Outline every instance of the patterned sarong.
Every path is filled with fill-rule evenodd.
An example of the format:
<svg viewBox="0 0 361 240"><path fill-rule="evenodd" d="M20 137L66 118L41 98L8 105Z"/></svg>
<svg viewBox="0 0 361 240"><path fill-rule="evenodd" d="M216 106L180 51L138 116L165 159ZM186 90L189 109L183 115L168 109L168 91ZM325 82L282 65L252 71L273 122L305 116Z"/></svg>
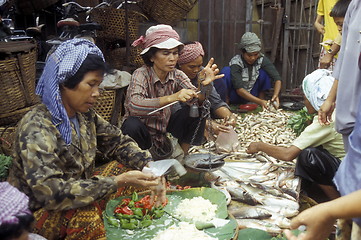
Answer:
<svg viewBox="0 0 361 240"><path fill-rule="evenodd" d="M38 234L50 240L60 239L73 240L89 240L106 239L106 234L103 222L102 213L105 209L106 203L110 200L120 196L130 195L135 189L132 187L126 187L124 188L119 188L117 192L102 200L81 208L64 211L49 211L44 209L40 209L34 212L35 222L35 226L32 232ZM95 175L110 176L116 176L129 170L121 164L116 161L111 162L98 168L94 174Z"/></svg>

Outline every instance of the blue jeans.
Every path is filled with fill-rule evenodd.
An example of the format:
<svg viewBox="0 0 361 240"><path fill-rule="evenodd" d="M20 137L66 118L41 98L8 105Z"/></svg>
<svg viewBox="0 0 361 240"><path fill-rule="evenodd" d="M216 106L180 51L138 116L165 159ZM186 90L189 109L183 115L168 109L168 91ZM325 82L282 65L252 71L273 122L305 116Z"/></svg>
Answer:
<svg viewBox="0 0 361 240"><path fill-rule="evenodd" d="M237 94L236 90L233 86L231 79L231 76L230 67L228 66L221 69L220 74L226 75L222 78L214 81L214 86L216 89L222 100L226 102L228 97L228 99L230 104L243 104L248 102L247 100L241 97ZM266 71L260 68L259 72L259 76L250 92L252 95L258 97L261 91L262 92L268 90L272 87L271 82L271 80Z"/></svg>

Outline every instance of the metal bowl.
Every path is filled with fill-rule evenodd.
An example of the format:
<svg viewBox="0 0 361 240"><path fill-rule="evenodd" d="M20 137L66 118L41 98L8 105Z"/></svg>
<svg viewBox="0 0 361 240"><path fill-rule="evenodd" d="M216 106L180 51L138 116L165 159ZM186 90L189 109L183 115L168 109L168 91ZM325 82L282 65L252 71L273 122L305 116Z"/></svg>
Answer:
<svg viewBox="0 0 361 240"><path fill-rule="evenodd" d="M221 168L225 163L224 158L228 156L228 154L221 155L217 155L209 153L194 153L196 154L191 154L186 156L184 159L184 163L186 167L195 171L202 172L209 172L217 170Z"/></svg>

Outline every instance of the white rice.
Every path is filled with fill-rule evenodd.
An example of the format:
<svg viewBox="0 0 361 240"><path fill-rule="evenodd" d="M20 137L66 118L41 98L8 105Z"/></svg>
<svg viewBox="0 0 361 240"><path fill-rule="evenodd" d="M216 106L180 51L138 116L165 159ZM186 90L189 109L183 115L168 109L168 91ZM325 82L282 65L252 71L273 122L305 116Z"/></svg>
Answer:
<svg viewBox="0 0 361 240"><path fill-rule="evenodd" d="M209 200L199 196L200 197L195 197L191 199L184 199L180 202L175 211L175 214L179 219L195 223L196 222L208 222L213 219L216 215L217 205L211 203Z"/></svg>
<svg viewBox="0 0 361 240"><path fill-rule="evenodd" d="M217 238L214 238L208 235L204 232L197 229L194 224L192 224L185 222L180 222L179 221L178 226L174 225L171 226L167 229L158 233L153 239L154 240L182 240L187 239L206 240L217 240Z"/></svg>

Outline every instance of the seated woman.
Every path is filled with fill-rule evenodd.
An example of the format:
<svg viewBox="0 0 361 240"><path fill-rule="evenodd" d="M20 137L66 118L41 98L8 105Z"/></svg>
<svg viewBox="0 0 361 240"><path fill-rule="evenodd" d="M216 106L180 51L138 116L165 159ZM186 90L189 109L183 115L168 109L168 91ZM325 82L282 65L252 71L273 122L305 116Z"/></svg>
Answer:
<svg viewBox="0 0 361 240"><path fill-rule="evenodd" d="M33 232L41 235L48 239L105 239L106 235L103 223L102 212L108 199L117 196L112 194L126 186L143 187L156 187L160 180L149 174L145 174L140 171L148 162L152 161L150 153L140 149L133 139L122 134L120 130L103 119L91 109L99 96L99 86L102 81L106 66L101 52L93 42L82 39L73 39L61 44L48 59L42 75L36 89L36 93L41 97L42 103L27 113L19 123L16 139L14 145L14 160L9 176L10 183L29 196L30 201L29 206L34 215L36 223ZM97 150L104 154L107 159L118 160L110 162L104 169L103 175L94 175L96 154ZM125 172L125 165L137 170Z"/></svg>
<svg viewBox="0 0 361 240"><path fill-rule="evenodd" d="M274 84L274 91L270 102L276 102L274 106L279 107L279 95L281 88L281 78L275 67L268 58L261 53L261 41L255 33L247 32L242 37L239 46L241 53L233 57L229 63L229 67L225 67L220 71L226 76L221 80L215 81L214 85L223 100L231 104L243 104L249 102L253 102L258 104L264 108L268 108L268 103L265 99L265 91L270 90Z"/></svg>
<svg viewBox="0 0 361 240"><path fill-rule="evenodd" d="M145 36L140 38L133 43L133 46L142 46L144 50L140 53L146 65L139 68L133 73L130 84L128 88L125 103L125 120L122 126L122 132L132 137L139 145L143 149L151 149L152 155L155 159L169 158L173 153L173 151L166 134L170 133L177 139L184 154L188 153L190 144L197 145L201 144L204 131L205 119L201 117L192 117L189 112L191 104L198 98L200 102L205 99L203 91L207 90L203 87L209 84L214 80L223 76L221 75L216 75L219 71L212 58L207 65L198 76L198 84L202 93L197 93L198 89L191 82L187 75L176 68L179 51L183 48L183 44L179 40L179 35L170 25L162 25L153 26L148 29ZM152 114L151 112L169 104L177 101L189 103L176 111L170 107L165 108Z"/></svg>
<svg viewBox="0 0 361 240"><path fill-rule="evenodd" d="M221 132L229 132L229 126L235 126L236 122L236 117L230 110L229 106L222 100L213 85L209 94L208 99L211 104L210 108L211 112L211 118L216 118L225 120L223 124L215 122L210 119L206 121L206 125L205 130L210 130L213 134L217 135ZM178 64L178 68L184 72L190 79L193 85L198 86L198 75L203 68L203 63L204 51L202 45L196 41L192 42L185 43L183 48L179 55ZM176 107L181 108L181 104Z"/></svg>
<svg viewBox="0 0 361 240"><path fill-rule="evenodd" d="M46 240L46 239L36 234L31 233L32 225L34 218L28 206L29 202L29 198L25 194L21 192L16 188L12 186L7 182L0 182L0 203L1 201L0 210L0 239L5 240Z"/></svg>
<svg viewBox="0 0 361 240"><path fill-rule="evenodd" d="M334 126L334 121L330 125L322 126L318 121L317 114L310 125L306 127L302 133L297 137L289 147L276 146L261 142L253 142L248 146L247 153L251 154L261 151L280 160L291 161L297 157L295 174L303 179L304 183L314 183L318 185L330 199L336 199L339 195L332 180L345 154L342 135L336 132ZM304 78L302 85L304 96L304 102L309 114L316 113L326 99L334 81L330 71L323 69L318 69ZM332 119L335 119L335 115L333 115Z"/></svg>

